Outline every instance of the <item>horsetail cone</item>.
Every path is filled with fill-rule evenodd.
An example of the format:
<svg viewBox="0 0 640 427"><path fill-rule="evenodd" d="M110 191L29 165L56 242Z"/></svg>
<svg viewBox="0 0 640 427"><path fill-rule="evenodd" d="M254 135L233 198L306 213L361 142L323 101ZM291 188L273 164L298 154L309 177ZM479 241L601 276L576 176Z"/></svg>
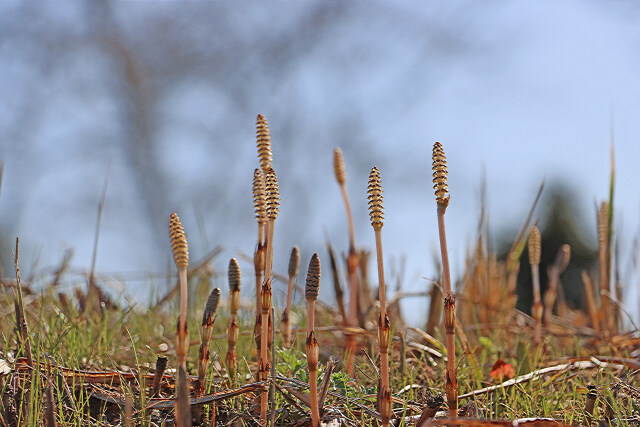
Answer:
<svg viewBox="0 0 640 427"><path fill-rule="evenodd" d="M288 273L289 277L294 277L298 275L299 271L300 258L300 254L298 246L294 246L291 253L288 268Z"/></svg>
<svg viewBox="0 0 640 427"><path fill-rule="evenodd" d="M170 216L170 223L169 227L170 239L175 263L178 269L185 269L188 267L189 259L188 246L186 236L183 227L177 214L173 212Z"/></svg>
<svg viewBox="0 0 640 427"><path fill-rule="evenodd" d="M228 271L228 275L229 287L231 292L235 292L240 291L241 283L241 273L239 264L236 258L231 258L229 264Z"/></svg>
<svg viewBox="0 0 640 427"><path fill-rule="evenodd" d="M433 172L433 187L435 191L436 200L438 204L443 206L446 208L448 206L450 197L448 188L447 179L448 172L447 168L445 152L440 142L436 142L434 145L432 158L433 162L432 168Z"/></svg>
<svg viewBox="0 0 640 427"><path fill-rule="evenodd" d="M253 194L255 215L257 220L259 224L265 224L267 215L266 188L265 178L263 173L260 169L256 168L254 172L253 185Z"/></svg>
<svg viewBox="0 0 640 427"><path fill-rule="evenodd" d="M220 298L221 293L219 288L214 288L208 297L203 315L202 326L211 326L213 323L213 317L217 310L219 304Z"/></svg>
<svg viewBox="0 0 640 427"><path fill-rule="evenodd" d="M342 152L340 148L334 148L334 171L336 179L339 185L344 185L346 182L346 170L343 156Z"/></svg>
<svg viewBox="0 0 640 427"><path fill-rule="evenodd" d="M238 262L235 258L231 258L229 264L228 273L228 277L230 292L230 309L231 313L237 313L239 308L240 298L241 276L240 268Z"/></svg>
<svg viewBox="0 0 640 427"><path fill-rule="evenodd" d="M533 226L530 233L528 243L528 247L529 263L532 265L539 265L541 257L541 237L540 232L537 226Z"/></svg>
<svg viewBox="0 0 640 427"><path fill-rule="evenodd" d="M378 168L374 166L370 173L368 184L368 200L371 224L374 230L380 230L383 225L384 216L383 205L383 194L380 175Z"/></svg>
<svg viewBox="0 0 640 427"><path fill-rule="evenodd" d="M266 173L266 190L267 196L266 200L267 204L267 218L270 220L274 220L278 217L280 202L280 198L278 182L276 174L274 170L270 167Z"/></svg>
<svg viewBox="0 0 640 427"><path fill-rule="evenodd" d="M321 274L320 267L320 263L319 258L317 253L314 253L309 263L306 281L305 292L305 296L308 301L315 301L318 297L319 286Z"/></svg>
<svg viewBox="0 0 640 427"><path fill-rule="evenodd" d="M272 156L271 141L270 130L266 119L264 115L260 114L257 117L256 132L258 155L261 167L265 171L272 167Z"/></svg>

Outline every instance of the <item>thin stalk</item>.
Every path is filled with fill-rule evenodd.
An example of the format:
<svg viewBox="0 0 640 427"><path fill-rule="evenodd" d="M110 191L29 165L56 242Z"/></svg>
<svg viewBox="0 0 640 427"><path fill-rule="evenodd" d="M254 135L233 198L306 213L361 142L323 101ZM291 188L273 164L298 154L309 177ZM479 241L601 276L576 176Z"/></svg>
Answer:
<svg viewBox="0 0 640 427"><path fill-rule="evenodd" d="M261 345L261 326L262 322L261 311L261 290L265 265L265 256L266 248L263 243L259 240L258 245L254 254L255 285L256 291L256 312L255 310L256 317L254 329L254 341L255 341L258 354L260 353ZM264 234L264 224L260 226ZM264 236L260 237L264 239Z"/></svg>
<svg viewBox="0 0 640 427"><path fill-rule="evenodd" d="M305 295L307 303L307 333L306 350L309 375L310 399L310 403L312 423L312 427L319 427L320 423L318 394L317 389L317 368L319 356L319 346L314 332L315 302L318 296L320 280L320 261L316 252L312 257L309 264L305 289Z"/></svg>
<svg viewBox="0 0 640 427"><path fill-rule="evenodd" d="M267 216L266 191L266 185L264 173L259 169L254 169L253 187L254 207L256 219L258 224L258 241L254 256L255 283L256 289L256 317L254 329L254 338L258 354L260 353L261 315L261 290L265 265L265 254L266 250L265 243L265 225ZM261 146L261 132L258 132L258 150L261 155L261 163L270 162L271 154L269 136L267 148ZM262 141L267 140L267 138L262 138ZM258 129L262 129L259 124ZM266 156L265 160L262 159Z"/></svg>
<svg viewBox="0 0 640 427"><path fill-rule="evenodd" d="M329 242L327 242L327 248L329 256L335 295L338 308L342 321L343 326L348 326L349 322L344 305L343 296L344 295L340 281L340 278L335 255L333 248Z"/></svg>
<svg viewBox="0 0 640 427"><path fill-rule="evenodd" d="M529 261L531 266L533 290L533 304L531 308L531 314L535 321L534 340L534 345L539 345L541 341L541 334L542 318L544 309L541 298L539 271L539 267L541 256L541 237L540 232L537 226L533 226L530 232L528 246Z"/></svg>
<svg viewBox="0 0 640 427"><path fill-rule="evenodd" d="M357 273L359 262L358 256L355 247L355 230L351 208L346 185L346 169L344 160L341 149L337 147L334 151L334 171L336 180L339 185L346 212L348 224L349 242L349 249L347 261L347 270L349 285L349 314L347 326L352 327L356 327L358 320L358 280ZM356 340L354 334L347 334L347 346L349 353L349 358L347 364L347 372L350 376L354 376L354 369L353 365L356 349Z"/></svg>
<svg viewBox="0 0 640 427"><path fill-rule="evenodd" d="M295 279L299 271L300 255L298 246L294 246L291 253L289 263L288 274L289 278L288 283L287 297L286 306L282 316L281 325L285 348L290 348L291 344L291 334L290 313L293 295L293 291Z"/></svg>
<svg viewBox="0 0 640 427"><path fill-rule="evenodd" d="M236 347L239 333L238 318L238 313L240 301L241 275L240 268L237 260L233 257L230 261L228 271L228 277L230 292L230 318L227 330L228 349L226 359L226 365L229 379L232 386L236 383L237 362Z"/></svg>
<svg viewBox="0 0 640 427"><path fill-rule="evenodd" d="M259 376L260 380L267 380L269 370L268 351L268 340L269 314L272 302L271 279L266 277L262 290L261 328L261 340L259 372ZM267 425L268 395L268 388L265 388L261 394L261 402L260 423L263 427Z"/></svg>
<svg viewBox="0 0 640 427"><path fill-rule="evenodd" d="M319 348L318 343L313 330L309 334L307 340L306 347L309 375L310 397L310 401L312 424L313 427L319 427L320 422L318 398L317 383Z"/></svg>
<svg viewBox="0 0 640 427"><path fill-rule="evenodd" d="M587 271L583 270L582 273L582 279L585 291L586 302L592 325L595 331L600 332L600 323L598 318L598 314L595 300L593 292L593 284L591 279Z"/></svg>
<svg viewBox="0 0 640 427"><path fill-rule="evenodd" d="M201 326L201 343L198 362L198 380L196 390L196 394L203 394L205 390L205 381L206 375L210 362L210 353L209 344L212 334L215 320L214 316L217 310L220 298L220 288L215 288L210 294L206 303Z"/></svg>
<svg viewBox="0 0 640 427"><path fill-rule="evenodd" d="M348 326L353 327L357 326L358 320L358 275L359 257L354 247L350 245L350 248L347 259L347 269L349 284L349 311ZM356 338L354 334L349 334L347 337L347 347L349 351L349 356L347 366L347 374L353 377L354 373L354 361L357 348Z"/></svg>
<svg viewBox="0 0 640 427"><path fill-rule="evenodd" d="M545 325L550 325L552 313L557 298L558 286L560 280L559 278L566 268L570 260L571 253L570 246L564 243L559 250L553 265L548 269L549 283L548 287L544 294L543 299L544 308L543 323Z"/></svg>
<svg viewBox="0 0 640 427"><path fill-rule="evenodd" d="M378 408L381 416L382 426L387 427L390 425L390 419L392 412L392 404L389 380L389 361L388 356L390 341L390 321L386 309L386 294L381 233L384 218L383 205L383 195L380 174L377 167L373 167L369 176L368 191L369 208L371 223L375 234L379 291L380 312L378 322L378 344L380 355L380 385L377 398Z"/></svg>
<svg viewBox="0 0 640 427"><path fill-rule="evenodd" d="M269 370L268 351L268 347L270 339L269 334L269 318L272 306L272 278L273 252L273 241L275 220L279 211L280 200L277 177L273 168L269 168L266 173L265 181L266 187L266 212L268 220L265 231L266 237L266 249L264 281L262 286L261 307L262 318L260 356L260 363L259 367L260 379L267 379ZM267 426L268 396L268 388L261 393L261 403L260 422L262 426Z"/></svg>
<svg viewBox="0 0 640 427"><path fill-rule="evenodd" d="M177 214L172 213L170 217L170 238L173 251L174 260L179 273L180 289L180 314L178 323L176 349L178 364L178 371L177 396L175 404L176 418L176 424L180 427L191 427L191 417L190 412L188 379L186 373L186 360L189 343L189 334L187 326L187 310L188 306L187 301L188 294L187 279L187 270L189 261L188 246L185 233L179 218Z"/></svg>
<svg viewBox="0 0 640 427"><path fill-rule="evenodd" d="M599 265L600 281L599 279L601 301L602 323L603 331L607 337L611 332L612 326L612 318L610 298L609 265L610 256L609 253L609 224L608 220L609 206L607 202L602 202L598 211L598 247Z"/></svg>
<svg viewBox="0 0 640 427"><path fill-rule="evenodd" d="M180 305L179 328L180 331L185 331L187 327L186 323L187 323L188 296L187 275L187 268L179 268L180 294ZM185 354L185 358L182 362L186 363L186 351ZM186 364L182 366L186 369Z"/></svg>
<svg viewBox="0 0 640 427"><path fill-rule="evenodd" d="M455 297L452 292L445 224L445 214L450 198L447 181L447 169L445 153L440 142L435 142L433 149L433 180L437 206L437 215L442 264L442 279L444 298L444 311L443 315L446 337L447 358L446 375L446 393L450 418L456 418L458 406L458 386L455 361L455 325L456 321L455 304Z"/></svg>

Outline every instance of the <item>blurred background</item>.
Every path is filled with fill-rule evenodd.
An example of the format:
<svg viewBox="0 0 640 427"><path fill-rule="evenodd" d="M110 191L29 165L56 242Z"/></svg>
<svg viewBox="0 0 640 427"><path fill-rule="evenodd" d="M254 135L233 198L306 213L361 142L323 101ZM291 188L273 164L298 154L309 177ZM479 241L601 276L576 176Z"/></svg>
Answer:
<svg viewBox="0 0 640 427"><path fill-rule="evenodd" d="M144 305L164 291L167 270L173 274L167 227L169 214L178 211L188 235L192 260L197 260L219 245L223 252L213 260L214 285L227 289L224 273L230 256L252 255L257 238L250 182L256 167L255 122L258 112L268 117L273 143L274 163L281 189L281 212L276 224L274 269L285 273L291 245L300 245L302 256L301 283L310 255L317 251L324 262L328 239L340 254L347 250L347 222L332 168L332 149L343 148L359 248L375 248L367 210L366 185L371 166L380 167L385 195L384 251L391 288L423 293L438 275L436 209L431 182L431 151L434 141L442 141L448 158L451 199L447 219L453 279L462 277L465 257L477 238L484 197L491 248L501 253L512 243L544 179L546 187L535 215L547 237L559 223L566 234L550 248L552 260L559 245L570 239L582 268L593 267L596 244L596 204L609 198L611 143L615 141L616 170L615 211L617 267L625 287L625 303L634 317L638 315L637 267L640 200L638 161L640 154L640 6L633 1L495 2L454 1L406 2L393 1L169 2L39 2L1 1L0 6L0 160L5 162L0 199L0 257L4 278L14 276L11 252L19 235L22 277L35 281L55 270L69 249L74 272L91 269L98 207L108 177L95 269L126 284L121 291ZM425 320L426 298L405 299L405 321L416 326ZM244 259L245 295L252 295L252 263ZM576 292L574 304L579 304L581 283L563 283ZM330 302L334 295L327 279L323 297ZM81 284L80 277L65 284L70 289ZM285 286L280 284L275 297L281 302Z"/></svg>

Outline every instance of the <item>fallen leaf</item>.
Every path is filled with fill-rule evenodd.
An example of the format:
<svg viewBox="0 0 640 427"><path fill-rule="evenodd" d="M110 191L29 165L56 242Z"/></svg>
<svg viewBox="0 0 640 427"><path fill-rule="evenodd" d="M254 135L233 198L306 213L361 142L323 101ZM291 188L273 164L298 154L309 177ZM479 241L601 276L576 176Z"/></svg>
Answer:
<svg viewBox="0 0 640 427"><path fill-rule="evenodd" d="M512 365L505 362L501 359L498 359L494 364L490 373L492 379L497 382L502 382L502 381L514 378L515 374L514 369Z"/></svg>

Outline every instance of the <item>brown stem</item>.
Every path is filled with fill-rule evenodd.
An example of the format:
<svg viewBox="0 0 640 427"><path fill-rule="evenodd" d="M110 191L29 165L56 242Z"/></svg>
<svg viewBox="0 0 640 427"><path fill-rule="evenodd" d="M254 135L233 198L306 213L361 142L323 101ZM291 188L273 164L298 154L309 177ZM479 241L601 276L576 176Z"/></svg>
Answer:
<svg viewBox="0 0 640 427"><path fill-rule="evenodd" d="M293 290L295 278L294 276L290 276L288 281L287 300L285 310L282 317L281 323L282 333L283 333L284 345L286 348L290 348L291 344L291 326L289 317L290 315L291 303L292 305Z"/></svg>
<svg viewBox="0 0 640 427"><path fill-rule="evenodd" d="M531 264L532 277L533 285L533 304L531 309L532 315L535 321L534 344L537 345L541 342L541 331L543 311L544 310L541 299L540 287L539 272L539 264Z"/></svg>
<svg viewBox="0 0 640 427"><path fill-rule="evenodd" d="M380 374L381 384L378 397L378 404L382 419L382 425L386 427L390 425L390 417L392 410L392 406L389 379L389 361L388 354L390 342L390 321L387 315L386 306L386 291L384 273L383 254L381 234L381 227L374 228L375 233L378 275L379 289L380 314L378 326L378 342L380 354Z"/></svg>
<svg viewBox="0 0 640 427"><path fill-rule="evenodd" d="M203 341L200 346L198 364L198 378L196 390L195 390L198 395L204 394L205 388L205 381L206 375L210 362L210 353L209 346L208 342Z"/></svg>
<svg viewBox="0 0 640 427"><path fill-rule="evenodd" d="M268 353L268 342L269 314L271 302L271 279L266 279L262 289L262 306L261 327L262 325L261 338L260 358L259 367L259 380L267 380L269 370ZM268 395L268 388L265 388L261 394L261 402L260 423L263 427L267 425Z"/></svg>
<svg viewBox="0 0 640 427"><path fill-rule="evenodd" d="M447 244L446 239L445 221L444 216L446 211L447 205L438 203L437 212L439 236L442 261L442 278L444 294L444 321L446 336L447 360L446 385L446 391L450 418L457 418L458 396L458 387L455 366L455 298L452 292Z"/></svg>
<svg viewBox="0 0 640 427"><path fill-rule="evenodd" d="M585 295L587 303L588 310L591 318L592 326L596 331L600 332L600 324L596 307L595 299L593 293L593 285L590 277L586 270L582 270L582 279L585 291Z"/></svg>
<svg viewBox="0 0 640 427"><path fill-rule="evenodd" d="M273 243L274 219L269 219L265 229L266 239L265 241L266 249L264 283L262 287L262 319L261 317L262 327L260 353L260 368L261 374L260 379L265 380L268 376L269 369L268 354L268 345L270 340L269 333L269 314L271 310L272 302L271 278L273 257ZM268 388L261 393L261 407L260 422L262 426L267 426L268 394Z"/></svg>
<svg viewBox="0 0 640 427"><path fill-rule="evenodd" d="M236 381L237 361L236 348L239 332L239 328L237 320L237 313L233 313L231 318L229 322L227 335L228 343L228 349L226 358L226 362L229 379L232 385L234 385Z"/></svg>
<svg viewBox="0 0 640 427"><path fill-rule="evenodd" d="M180 294L180 309L179 326L179 330L178 332L182 338L185 330L186 330L187 312L188 298L187 275L187 268L179 268ZM184 367L186 371L186 365L182 367Z"/></svg>
<svg viewBox="0 0 640 427"><path fill-rule="evenodd" d="M319 427L320 423L318 395L317 390L317 369L319 348L312 326L308 336L306 346L309 375L310 399L310 403L312 423L312 427ZM313 303L310 303L307 308L313 310Z"/></svg>
<svg viewBox="0 0 640 427"><path fill-rule="evenodd" d="M349 313L348 326L353 327L357 326L358 306L358 278L357 274L359 263L359 257L353 246L351 246L349 252L347 260L347 267L349 283L349 289L350 293L349 300ZM356 336L350 333L347 337L347 346L349 350L349 356L347 366L347 374L353 377L354 373L354 362L356 350Z"/></svg>
<svg viewBox="0 0 640 427"><path fill-rule="evenodd" d="M386 310L386 292L384 276L383 253L381 237L381 230L375 230L376 250L377 258L378 274L379 290L380 312L380 317L385 318L387 313Z"/></svg>
<svg viewBox="0 0 640 427"><path fill-rule="evenodd" d="M341 184L340 187L342 196L345 206L348 223L349 235L349 244L350 250L355 248L355 230L352 215L350 203L347 191L346 184Z"/></svg>

